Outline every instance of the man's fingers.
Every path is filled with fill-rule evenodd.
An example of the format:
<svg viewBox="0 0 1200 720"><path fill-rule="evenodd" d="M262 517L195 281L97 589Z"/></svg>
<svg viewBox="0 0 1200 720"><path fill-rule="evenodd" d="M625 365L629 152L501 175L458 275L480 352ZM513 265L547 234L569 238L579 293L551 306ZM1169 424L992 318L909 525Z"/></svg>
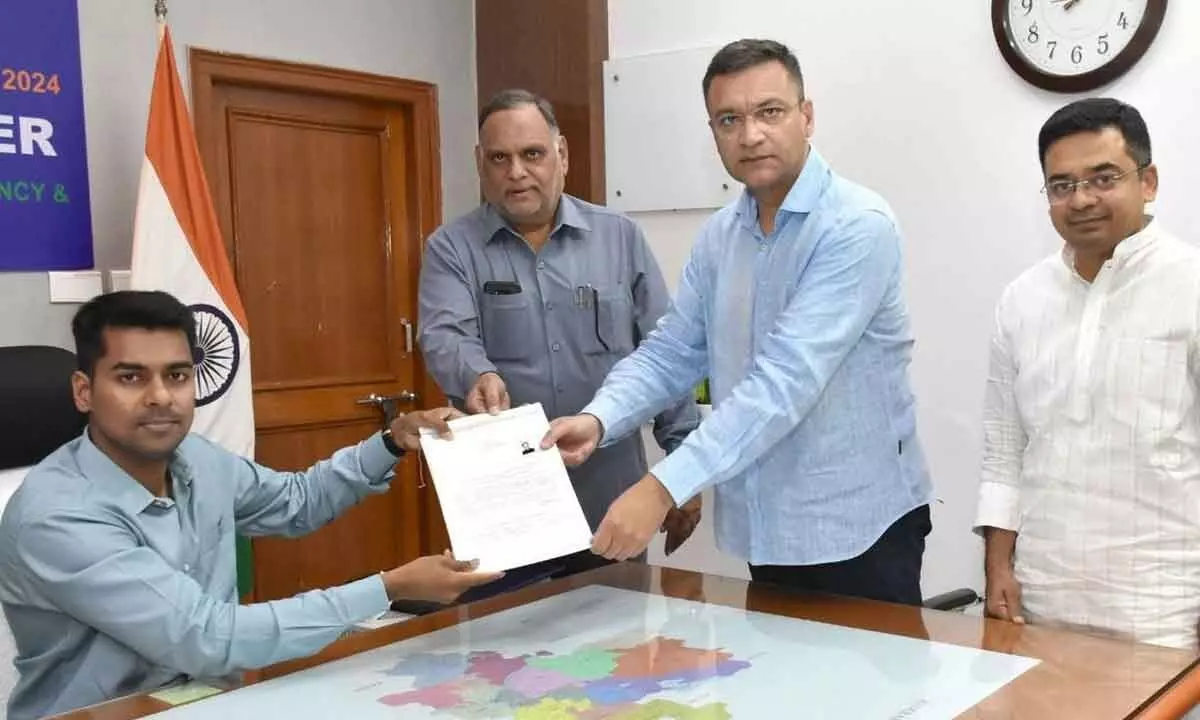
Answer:
<svg viewBox="0 0 1200 720"><path fill-rule="evenodd" d="M448 424L448 419L453 416L447 411L453 408L438 408L432 410L416 412L405 415L401 421L406 434L419 435L420 428L426 428L435 430L439 436L445 439L452 439L452 433Z"/></svg>
<svg viewBox="0 0 1200 720"><path fill-rule="evenodd" d="M443 567L456 572L470 572L475 570L478 566L478 559L466 560L457 560L448 549L440 557Z"/></svg>
<svg viewBox="0 0 1200 720"><path fill-rule="evenodd" d="M609 554L612 544L612 533L610 523L606 517L601 523L593 539L592 548L592 553L611 559Z"/></svg>
<svg viewBox="0 0 1200 720"><path fill-rule="evenodd" d="M478 572L464 573L459 576L460 584L464 589L493 582L503 577L505 573L501 571L495 571L491 572Z"/></svg>
<svg viewBox="0 0 1200 720"><path fill-rule="evenodd" d="M458 419L467 415L453 406L446 406L444 407L438 408L433 411L443 420L448 421Z"/></svg>
<svg viewBox="0 0 1200 720"><path fill-rule="evenodd" d="M1013 623L1024 625L1025 620L1021 613L1021 609L1020 594L1019 590L1014 590L1009 592L1006 596L1009 608L1009 614Z"/></svg>
<svg viewBox="0 0 1200 720"><path fill-rule="evenodd" d="M477 389L471 391L467 396L465 400L465 407L467 411L472 414L477 414L487 411L482 396Z"/></svg>
<svg viewBox="0 0 1200 720"><path fill-rule="evenodd" d="M453 434L445 418L443 417L434 416L430 418L428 426L436 431L440 437L448 440L453 438Z"/></svg>
<svg viewBox="0 0 1200 720"><path fill-rule="evenodd" d="M502 410L501 405L502 393L500 387L495 383L488 383L483 389L484 401L488 413L494 415L498 413Z"/></svg>
<svg viewBox="0 0 1200 720"><path fill-rule="evenodd" d="M564 427L565 423L563 420L559 419L551 422L548 430L544 436L541 443L541 449L545 450L554 446L565 433Z"/></svg>

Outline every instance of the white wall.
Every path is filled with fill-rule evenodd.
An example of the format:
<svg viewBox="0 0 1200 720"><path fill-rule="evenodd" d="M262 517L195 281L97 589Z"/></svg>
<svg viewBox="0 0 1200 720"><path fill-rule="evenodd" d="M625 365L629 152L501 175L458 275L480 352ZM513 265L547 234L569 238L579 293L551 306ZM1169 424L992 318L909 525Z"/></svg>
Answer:
<svg viewBox="0 0 1200 720"><path fill-rule="evenodd" d="M897 211L907 239L907 290L916 339L913 379L920 407L919 424L940 501L934 509L935 529L926 555L925 592L931 594L967 584L981 590L980 545L971 534L981 440L980 416L993 305L1004 285L1024 268L1059 247L1041 195L1035 136L1050 112L1074 98L1034 89L1011 72L996 50L990 27L989 3L935 0L859 0L853 3L800 0L609 0L611 59L721 44L743 37L770 37L787 43L798 55L816 111L816 144L838 172L882 192ZM1191 91L1200 72L1200 49L1188 29L1200 26L1200 2L1171 2L1167 19L1152 49L1125 77L1093 94L1116 96L1140 108L1149 125L1163 184L1156 211L1178 234L1194 237L1200 224L1200 205L1189 196L1200 186L1200 151L1193 120L1200 115L1200 97ZM708 212L637 214L669 279L677 278L694 235ZM720 556L704 534L679 562L704 569L743 567Z"/></svg>
<svg viewBox="0 0 1200 720"><path fill-rule="evenodd" d="M472 157L475 134L476 90L473 0L253 0L168 0L169 19L182 80L188 84L187 46L351 69L431 82L438 85L441 135L444 217L448 218L472 208L479 198ZM78 0L96 268L128 268L138 175L144 148L146 120L157 42L152 0ZM49 305L46 273L0 273L0 295L5 301L5 312L0 314L0 345L47 344L71 347L68 323L77 305Z"/></svg>

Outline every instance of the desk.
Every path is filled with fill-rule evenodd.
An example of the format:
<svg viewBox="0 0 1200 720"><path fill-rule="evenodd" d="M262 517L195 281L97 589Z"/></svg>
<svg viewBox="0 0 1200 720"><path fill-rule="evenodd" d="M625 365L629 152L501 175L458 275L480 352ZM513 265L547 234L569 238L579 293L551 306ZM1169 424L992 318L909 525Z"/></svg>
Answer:
<svg viewBox="0 0 1200 720"><path fill-rule="evenodd" d="M976 617L856 599L786 593L736 580L671 569L624 563L514 593L344 638L314 657L273 666L262 674L267 679L354 655L585 586L599 585L856 628L1039 659L1039 663L959 717L977 720L1114 719L1164 720L1177 717L1200 700L1200 670L1195 652L1140 645L1031 626L1024 627ZM144 694L99 705L62 716L74 720L120 720L141 717L169 708L166 704ZM200 707L216 698L199 701Z"/></svg>

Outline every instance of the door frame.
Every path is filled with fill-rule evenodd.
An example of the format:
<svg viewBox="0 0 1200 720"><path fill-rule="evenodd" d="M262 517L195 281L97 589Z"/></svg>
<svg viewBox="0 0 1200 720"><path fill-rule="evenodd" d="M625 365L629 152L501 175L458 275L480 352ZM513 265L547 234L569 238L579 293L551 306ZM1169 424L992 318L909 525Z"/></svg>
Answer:
<svg viewBox="0 0 1200 720"><path fill-rule="evenodd" d="M247 86L372 101L403 111L408 116L406 145L414 149L415 177L410 179L413 216L408 229L419 241L408 244L406 264L418 274L425 240L441 225L442 209L440 159L440 137L437 86L431 83L312 64L266 59L189 46L188 53L193 123L202 163L210 179L227 151L221 144L219 127L215 126L214 113L201 111L215 107L214 91L218 84ZM445 535L435 494L431 488L422 495L420 508L422 553L437 553L444 549ZM447 405L448 400L427 370L421 353L416 349L414 337L414 360L416 364L416 390L420 394L419 407L429 408ZM226 252L236 273L235 243L233 238L224 237ZM416 313L418 288L415 281L409 289L408 304ZM423 485L430 485L424 463L419 463L418 472ZM412 317L414 335L417 318ZM210 192L215 191L209 179Z"/></svg>

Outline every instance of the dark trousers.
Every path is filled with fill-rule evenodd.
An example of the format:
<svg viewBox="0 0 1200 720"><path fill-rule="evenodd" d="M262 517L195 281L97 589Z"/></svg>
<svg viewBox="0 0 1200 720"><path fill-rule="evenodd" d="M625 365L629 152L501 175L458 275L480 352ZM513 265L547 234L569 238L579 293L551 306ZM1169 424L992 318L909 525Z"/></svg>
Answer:
<svg viewBox="0 0 1200 720"><path fill-rule="evenodd" d="M749 565L753 582L778 585L786 588L865 598L912 605L921 605L920 577L926 537L932 529L929 506L923 505L909 512L894 522L872 546L859 556L843 561L824 564L795 566L769 565Z"/></svg>

